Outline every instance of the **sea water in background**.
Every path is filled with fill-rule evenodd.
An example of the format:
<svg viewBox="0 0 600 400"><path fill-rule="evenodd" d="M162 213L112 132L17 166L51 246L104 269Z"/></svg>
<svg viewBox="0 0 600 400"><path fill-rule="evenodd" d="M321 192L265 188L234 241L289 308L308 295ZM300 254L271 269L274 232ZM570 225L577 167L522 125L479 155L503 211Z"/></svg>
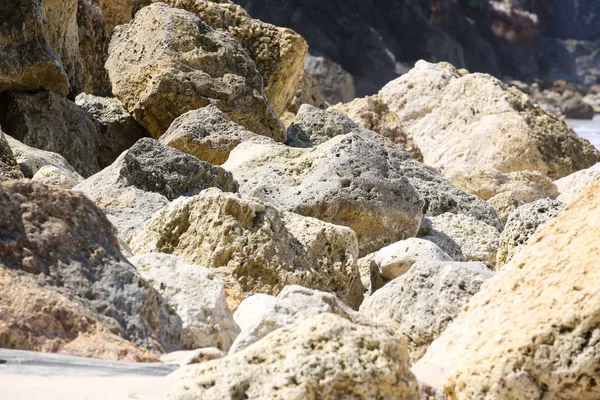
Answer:
<svg viewBox="0 0 600 400"><path fill-rule="evenodd" d="M572 129L580 136L588 139L596 148L600 150L600 114L596 114L593 120L577 120L571 119L566 121Z"/></svg>

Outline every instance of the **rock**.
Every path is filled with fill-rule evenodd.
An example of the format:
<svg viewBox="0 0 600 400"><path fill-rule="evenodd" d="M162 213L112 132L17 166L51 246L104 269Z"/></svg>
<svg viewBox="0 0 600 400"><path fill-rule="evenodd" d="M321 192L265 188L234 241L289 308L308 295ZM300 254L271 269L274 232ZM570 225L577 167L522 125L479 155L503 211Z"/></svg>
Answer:
<svg viewBox="0 0 600 400"><path fill-rule="evenodd" d="M45 166L53 166L63 171L68 175L79 175L64 158L60 154L30 147L11 137L6 135L6 139L14 154L16 160L21 170L26 178L32 178L38 170Z"/></svg>
<svg viewBox="0 0 600 400"><path fill-rule="evenodd" d="M368 268L371 294L382 287L387 283L408 272L414 264L422 262L447 261L453 261L444 251L431 241L415 238L411 238L389 245L374 253L366 256L358 261L359 266L362 264Z"/></svg>
<svg viewBox="0 0 600 400"><path fill-rule="evenodd" d="M511 213L505 225L505 229L500 236L500 240L497 255L496 269L501 269L507 263L520 251L526 246L529 240L538 229L544 224L558 215L566 205L558 200L542 199L531 203L524 204Z"/></svg>
<svg viewBox="0 0 600 400"><path fill-rule="evenodd" d="M308 54L304 63L304 69L305 73L313 78L322 92L325 99L329 104L334 104L352 101L356 96L356 94L353 77L338 64L327 57L319 57Z"/></svg>
<svg viewBox="0 0 600 400"><path fill-rule="evenodd" d="M135 269L121 254L113 228L100 209L80 193L46 186L35 182L23 180L0 181L0 207L6 211L0 214L0 226L2 230L2 239L0 247L0 269L23 271L50 290L55 290L63 296L79 304L99 320L106 329L134 343L159 353L162 349L157 339L158 324L157 299L151 287L137 273ZM43 335L53 337L52 330Z"/></svg>
<svg viewBox="0 0 600 400"><path fill-rule="evenodd" d="M4 134L0 127L0 177L5 177L15 179L19 179L24 177L15 158L12 150Z"/></svg>
<svg viewBox="0 0 600 400"><path fill-rule="evenodd" d="M466 215L458 214L446 213L441 215L433 217L429 217L431 224L431 228L419 232L419 237L432 242L438 246L456 261L478 261L483 263L493 269L496 264L496 254L498 250L500 232L495 228L483 222Z"/></svg>
<svg viewBox="0 0 600 400"><path fill-rule="evenodd" d="M27 145L40 149L57 153L63 156L81 176L87 177L99 171L98 154L99 135L95 125L87 114L74 103L51 92L39 92L35 94L17 93L5 93L0 100L0 123L7 134Z"/></svg>
<svg viewBox="0 0 600 400"><path fill-rule="evenodd" d="M73 95L84 92L102 96L110 96L111 92L111 87L107 72L104 67L108 54L108 48L111 32L107 32L107 28L104 17L101 10L92 4L93 0L78 0L77 18L79 41L79 51L85 76L83 87Z"/></svg>
<svg viewBox="0 0 600 400"><path fill-rule="evenodd" d="M237 43L222 32L214 31L193 14L181 9L172 8L162 3L157 3L140 10L132 22L117 29L112 38L109 48L109 55L106 65L112 85L113 93L140 124L144 126L153 137L158 138L166 131L175 118L189 111L213 104L228 114L231 119L250 130L283 141L285 137L283 127L263 95L262 78L254 63Z"/></svg>
<svg viewBox="0 0 600 400"><path fill-rule="evenodd" d="M540 109L524 94L512 87L508 87L496 79L484 74L471 74L456 69L447 63L432 64L420 60L411 71L387 85L378 94L401 119L407 132L412 135L423 154L425 163L442 171L443 175L460 188L461 182L469 179L473 170L475 178L483 171L498 171L506 174L523 171L537 171L554 180L597 163L600 154L587 140L579 137L562 121Z"/></svg>
<svg viewBox="0 0 600 400"><path fill-rule="evenodd" d="M293 115L297 114L300 107L304 104L308 104L321 109L327 109L329 106L325 100L321 91L317 83L313 77L305 73L303 73L297 86L293 97L288 104L287 109L288 113ZM289 124L285 125L289 127Z"/></svg>
<svg viewBox="0 0 600 400"><path fill-rule="evenodd" d="M63 353L84 357L140 362L150 362L157 361L156 355L120 337L109 324L103 324L102 318L73 299L44 283L44 279L27 273L11 270L1 266L0 271L0 306L2 310L0 317L0 347L7 349L17 349L41 352Z"/></svg>
<svg viewBox="0 0 600 400"><path fill-rule="evenodd" d="M448 325L460 312L470 299L493 274L484 264L476 262L468 263L436 260L430 261L421 260L417 262L404 274L388 283L365 300L360 309L361 313L377 322L386 323L405 338L412 361L414 362L423 356L429 345L445 330Z"/></svg>
<svg viewBox="0 0 600 400"><path fill-rule="evenodd" d="M599 163L587 169L576 172L570 175L555 181L560 194L557 198L557 200L568 204L570 203L597 180L600 175L600 163Z"/></svg>
<svg viewBox="0 0 600 400"><path fill-rule="evenodd" d="M286 286L276 298L272 296L267 300L265 295L255 295L244 300L236 311L237 319L244 318L245 322L242 330L230 349L230 355L238 352L257 342L275 330L324 313L335 314L355 323L365 325L372 324L368 320L342 302L334 294L308 289L301 286ZM257 302L254 297L261 297Z"/></svg>
<svg viewBox="0 0 600 400"><path fill-rule="evenodd" d="M141 0L92 0L92 3L96 6L100 8L105 21L106 31L109 37L111 36L116 26L129 23L134 15L135 3L147 3L142 6L148 5L151 1Z"/></svg>
<svg viewBox="0 0 600 400"><path fill-rule="evenodd" d="M550 28L550 32L553 37L557 37L565 39L579 39L588 40L597 38L600 34L600 5L593 1L574 3L567 0L556 0L553 5L554 11L554 17Z"/></svg>
<svg viewBox="0 0 600 400"><path fill-rule="evenodd" d="M502 192L489 199L488 203L493 206L497 213L501 222L505 224L508 219L509 215L520 206L524 204L524 202L511 192Z"/></svg>
<svg viewBox="0 0 600 400"><path fill-rule="evenodd" d="M293 147L312 147L323 143L336 136L360 131L360 127L347 116L339 112L322 110L316 107L304 103L299 109L287 132L287 144Z"/></svg>
<svg viewBox="0 0 600 400"><path fill-rule="evenodd" d="M118 100L113 98L107 98L81 93L75 98L75 103L85 111L95 123L101 136L99 147L99 155L98 160L101 167L104 168L112 164L121 153L127 150L135 144L138 140L146 135L143 129L124 108Z"/></svg>
<svg viewBox="0 0 600 400"><path fill-rule="evenodd" d="M578 40L568 39L564 40L556 39L550 39L546 41L547 55L547 59L555 61L550 66L550 70L548 74L549 78L553 80L567 79L567 80L581 83L586 86L591 86L600 82L600 38L592 40Z"/></svg>
<svg viewBox="0 0 600 400"><path fill-rule="evenodd" d="M219 110L216 106L210 105L201 109L190 111L175 119L165 134L161 136L160 142L181 151L194 156L213 165L219 165L224 163L233 149L243 141L260 141L267 138L253 133L231 121L227 115Z"/></svg>
<svg viewBox="0 0 600 400"><path fill-rule="evenodd" d="M263 77L265 97L278 116L283 114L289 101L291 100L303 72L304 61L308 50L308 46L302 37L290 29L280 28L250 17L243 8L238 5L227 2L198 0L169 0L165 2L175 7L181 8L197 14L199 18L213 29L223 31L240 44L247 52L255 63L257 69Z"/></svg>
<svg viewBox="0 0 600 400"><path fill-rule="evenodd" d="M32 180L45 184L45 185L57 187L65 189L70 189L83 181L83 177L76 173L71 173L67 170L50 165L46 165L39 169L37 173L33 176Z"/></svg>
<svg viewBox="0 0 600 400"><path fill-rule="evenodd" d="M362 289L356 265L357 251L356 236L350 229L325 223L318 220L279 211L256 200L243 198L238 195L209 189L196 196L176 200L156 214L144 226L134 233L130 240L131 249L137 254L160 252L181 256L189 262L212 269L225 283L230 308L234 310L245 297L256 293L277 294L288 284L302 284L310 288L333 292L351 306L358 307L362 300Z"/></svg>
<svg viewBox="0 0 600 400"><path fill-rule="evenodd" d="M439 387L452 399L513 399L519 397L533 398L594 399L600 397L600 387L594 384L600 377L596 367L599 363L598 316L599 293L597 287L600 271L597 267L600 253L597 222L600 217L600 183L595 183L556 217L538 230L527 246L496 274L471 300L465 309L432 344L423 358L413 367L413 371L428 370L440 371Z"/></svg>
<svg viewBox="0 0 600 400"><path fill-rule="evenodd" d="M327 222L352 228L357 234L361 256L377 250L388 244L414 236L418 230L422 216L423 202L405 175L400 160L389 156L386 150L368 137L357 133L337 136L315 148L305 149L296 149L274 143L270 144L243 143L234 149L223 167L233 173L240 186L240 193L260 199L281 209L320 219ZM398 155L408 162L412 162L405 152Z"/></svg>
<svg viewBox="0 0 600 400"><path fill-rule="evenodd" d="M403 146L415 160L422 162L423 156L420 150L416 145L411 136L407 134L402 125L402 121L398 117L377 95L355 99L348 103L334 105L329 110L342 112L347 115L361 127L378 133L386 137L396 144Z"/></svg>
<svg viewBox="0 0 600 400"><path fill-rule="evenodd" d="M69 81L62 64L59 56L50 43L47 36L44 7L41 0L7 0L3 5L3 11L0 19L4 22L0 28L0 92L15 90L20 91L32 91L47 90L66 95L69 90ZM24 53L28 57L22 57Z"/></svg>
<svg viewBox="0 0 600 400"><path fill-rule="evenodd" d="M178 365L181 367L192 364L197 364L225 357L226 353L219 349L214 347L207 348L203 348L189 351L178 351L166 354L161 357L161 363L173 365Z"/></svg>
<svg viewBox="0 0 600 400"><path fill-rule="evenodd" d="M179 370L174 376L173 399L232 399L244 397L249 400L262 399L302 399L317 396L324 400L343 398L377 398L411 400L419 399L417 381L409 370L408 357L404 344L400 342L387 330L358 325L338 316L326 313L278 330L262 340L240 352L224 358Z"/></svg>
<svg viewBox="0 0 600 400"><path fill-rule="evenodd" d="M140 275L149 282L160 295L164 304L161 311L161 319L159 335L165 349L194 349L208 347L216 347L222 350L227 351L240 331L227 307L223 283L210 271L197 265L190 264L181 258L166 254L154 253L134 257L129 260L136 268Z"/></svg>

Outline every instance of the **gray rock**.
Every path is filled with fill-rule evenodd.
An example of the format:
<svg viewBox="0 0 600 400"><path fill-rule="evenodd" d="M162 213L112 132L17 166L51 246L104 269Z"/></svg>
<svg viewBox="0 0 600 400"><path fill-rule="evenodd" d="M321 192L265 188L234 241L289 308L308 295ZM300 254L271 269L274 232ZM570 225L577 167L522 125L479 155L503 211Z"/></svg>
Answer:
<svg viewBox="0 0 600 400"><path fill-rule="evenodd" d="M114 332L135 343L158 352L163 350L157 339L158 323L157 300L153 290L121 253L118 247L114 229L100 209L80 193L46 186L35 182L23 180L0 181L0 224L3 234L0 249L0 268L23 271L35 277L42 284L83 305L88 312L93 313L109 331Z"/></svg>
<svg viewBox="0 0 600 400"><path fill-rule="evenodd" d="M305 104L300 107L294 120L288 129L287 136L287 144L294 147L310 147L321 144L336 136L360 131L361 129L357 124L344 114L333 111L326 111L310 105Z"/></svg>
<svg viewBox="0 0 600 400"><path fill-rule="evenodd" d="M115 29L109 48L109 56L106 64L114 94L131 114L156 138L160 137L177 117L189 111L214 104L229 115L232 120L252 131L283 141L285 137L283 126L266 100L263 91L263 80L254 63L241 46L224 33L214 30L200 20L195 14L160 3L156 3L140 10L132 22Z"/></svg>
<svg viewBox="0 0 600 400"><path fill-rule="evenodd" d="M190 111L175 119L165 134L161 136L160 142L174 148L194 156L199 159L214 165L219 165L224 163L233 149L243 141L254 141L269 140L263 136L255 134L230 120L228 116L212 104L201 109Z"/></svg>
<svg viewBox="0 0 600 400"><path fill-rule="evenodd" d="M147 136L144 130L124 108L118 100L113 98L107 98L81 93L75 98L75 103L87 113L96 125L100 136L98 161L102 169L112 164L121 153L134 145L142 137Z"/></svg>
<svg viewBox="0 0 600 400"><path fill-rule="evenodd" d="M99 134L97 129L90 117L74 103L51 92L40 92L35 94L17 93L5 93L0 100L0 123L7 134L27 145L40 149L58 153L63 156L78 173L85 177L92 175L100 170L98 159Z"/></svg>
<svg viewBox="0 0 600 400"><path fill-rule="evenodd" d="M330 106L325 100L321 91L315 79L311 76L305 73L303 73L297 87L293 97L289 104L287 106L287 111L295 115L303 104L308 104L316 107L320 109L326 109Z"/></svg>
<svg viewBox="0 0 600 400"><path fill-rule="evenodd" d="M531 236L544 224L558 215L564 208L566 204L558 200L542 199L531 203L524 204L511 213L508 219L504 230L500 236L500 241L497 256L496 268L499 269L505 264L509 262L528 242Z"/></svg>
<svg viewBox="0 0 600 400"><path fill-rule="evenodd" d="M183 349L191 350L208 347L216 347L222 350L227 351L240 331L227 307L224 285L210 270L188 263L184 259L172 255L157 253L134 256L130 261L136 268L140 275L150 283L161 296L161 307L159 336L165 350L169 351Z"/></svg>
<svg viewBox="0 0 600 400"><path fill-rule="evenodd" d="M67 170L50 165L46 165L39 169L37 173L33 176L32 180L48 185L66 189L70 189L83 181L83 177L75 172L74 174Z"/></svg>
<svg viewBox="0 0 600 400"><path fill-rule="evenodd" d="M483 222L466 215L446 213L435 217L429 217L431 224L429 230L423 230L419 233L419 237L432 242L436 244L456 261L480 261L492 268L496 265L496 254L498 250L500 232L495 228Z"/></svg>
<svg viewBox="0 0 600 400"><path fill-rule="evenodd" d="M63 95L67 94L69 90L69 82L58 54L52 47L47 37L43 5L41 0L7 0L2 3L0 34L0 92L12 90L28 91L51 90Z"/></svg>
<svg viewBox="0 0 600 400"><path fill-rule="evenodd" d="M360 312L369 318L382 323L388 323L406 339L412 362L419 359L425 352L430 343L444 331L447 326L459 313L472 296L479 291L483 283L492 277L493 273L482 263L472 262L424 261L416 264L406 273L378 290L361 305Z"/></svg>
<svg viewBox="0 0 600 400"><path fill-rule="evenodd" d="M317 83L326 101L331 104L336 104L342 102L348 102L354 99L356 95L353 77L338 64L327 57L319 57L308 54L305 60L304 69L306 74L312 77Z"/></svg>
<svg viewBox="0 0 600 400"><path fill-rule="evenodd" d="M501 222L505 224L508 219L509 215L520 206L525 203L514 194L515 193L509 192L503 192L494 196L488 200L488 203L493 206L497 213Z"/></svg>
<svg viewBox="0 0 600 400"><path fill-rule="evenodd" d="M235 314L236 321L243 320L243 329L231 347L229 354L238 352L258 341L275 330L288 325L293 324L317 315L325 313L332 313L358 324L371 324L368 320L341 301L333 294L310 289L301 286L294 285L285 287L277 297L260 294L249 297L241 303Z"/></svg>
<svg viewBox="0 0 600 400"><path fill-rule="evenodd" d="M6 177L16 179L24 177L20 169L15 158L12 150L8 143L4 134L0 128L0 177Z"/></svg>

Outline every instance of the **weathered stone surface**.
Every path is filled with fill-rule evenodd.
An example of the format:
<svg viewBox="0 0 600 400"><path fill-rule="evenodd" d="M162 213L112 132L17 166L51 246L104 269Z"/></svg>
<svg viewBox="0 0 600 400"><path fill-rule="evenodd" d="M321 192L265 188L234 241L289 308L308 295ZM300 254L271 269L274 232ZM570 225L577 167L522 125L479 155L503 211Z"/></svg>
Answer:
<svg viewBox="0 0 600 400"><path fill-rule="evenodd" d="M492 268L496 265L496 256L498 249L500 232L495 228L488 225L469 216L458 214L445 213L441 215L429 218L431 225L428 229L424 229L419 233L419 237L432 242L436 244L456 261L480 261Z"/></svg>
<svg viewBox="0 0 600 400"><path fill-rule="evenodd" d="M412 135L423 154L425 163L442 171L443 175L460 187L460 182L466 180L474 169L477 175L486 170L507 173L523 171L538 171L554 180L598 162L600 154L587 140L579 137L562 121L540 109L524 94L486 74L470 74L458 70L446 63L435 64L419 61L411 71L387 85L378 94L401 119L408 133Z"/></svg>
<svg viewBox="0 0 600 400"><path fill-rule="evenodd" d="M231 400L242 397L250 400L263 399L277 399L296 400L316 397L326 400L342 398L383 398L393 400L419 400L417 381L409 370L408 357L404 344L393 337L388 330L356 325L341 317L326 313L278 330L262 340L240 352L224 358L179 370L174 376L175 381L172 395L174 399L226 399Z"/></svg>
<svg viewBox="0 0 600 400"><path fill-rule="evenodd" d="M243 143L234 149L223 167L232 172L240 184L240 193L261 199L278 208L352 228L357 234L361 256L375 251L386 245L416 235L422 216L423 201L403 173L401 161L389 155L385 149L369 138L356 133L337 136L317 147L306 149L299 149L273 143L269 144ZM404 152L401 156L410 163L410 157Z"/></svg>
<svg viewBox="0 0 600 400"><path fill-rule="evenodd" d="M0 177L5 177L15 179L23 178L23 175L19 168L13 152L3 132L0 127Z"/></svg>
<svg viewBox="0 0 600 400"><path fill-rule="evenodd" d="M47 36L44 7L41 0L24 1L20 0L6 0L3 4L0 14L0 20L4 22L0 27L0 92L12 90L34 91L43 90L50 90L63 95L67 94L69 90L69 82L59 56L50 43Z"/></svg>
<svg viewBox="0 0 600 400"><path fill-rule="evenodd" d="M214 29L223 31L239 43L248 53L255 63L257 70L261 73L264 83L264 93L274 111L279 115L283 114L288 103L292 98L302 74L308 46L302 37L290 29L282 28L252 18L239 5L228 2L199 0L166 0L171 5L195 13L199 16L202 21Z"/></svg>
<svg viewBox="0 0 600 400"><path fill-rule="evenodd" d="M418 161L423 161L423 155L411 136L407 133L403 127L402 122L395 113L391 111L386 103L377 95L355 99L348 103L341 103L329 108L329 110L338 111L347 115L361 127L378 133L386 137L396 144L404 147L413 158Z"/></svg>
<svg viewBox="0 0 600 400"><path fill-rule="evenodd" d="M175 119L165 134L161 136L160 142L181 151L194 156L213 165L219 165L224 163L233 149L243 141L259 141L268 139L247 130L241 126L231 121L228 116L212 104L201 109L190 111Z"/></svg>
<svg viewBox="0 0 600 400"><path fill-rule="evenodd" d="M278 294L286 285L299 284L315 289L334 292L350 306L358 307L362 300L362 289L356 264L358 250L355 234L350 229L325 223L318 220L280 211L253 199L246 199L231 193L224 193L216 189L209 189L194 197L178 199L159 212L131 237L130 244L135 254L161 252L181 256L189 262L212 269L225 283L230 306L233 310L247 296L257 293Z"/></svg>
<svg viewBox="0 0 600 400"><path fill-rule="evenodd" d="M313 78L317 83L326 101L331 104L334 104L352 101L356 95L353 77L338 64L327 57L321 56L315 56L308 54L304 63L304 69L305 73Z"/></svg>
<svg viewBox="0 0 600 400"><path fill-rule="evenodd" d="M77 302L44 283L44 279L33 275L0 267L0 328L0 347L4 348L68 354L85 357L142 362L158 361L156 355L123 339L114 331L112 326L103 324L98 316Z"/></svg>
<svg viewBox="0 0 600 400"><path fill-rule="evenodd" d="M493 206L497 213L501 222L505 224L508 219L509 215L520 206L525 203L516 196L516 195L511 192L502 192L489 199L488 203Z"/></svg>
<svg viewBox="0 0 600 400"><path fill-rule="evenodd" d="M369 320L343 303L334 294L309 289L301 286L294 285L285 287L277 297L269 296L263 294L251 296L242 302L236 312L236 320L244 320L243 329L231 347L229 354L238 352L257 342L270 333L282 327L293 324L320 314L327 313L335 314L357 324L372 325ZM260 298L255 301L255 297Z"/></svg>
<svg viewBox="0 0 600 400"><path fill-rule="evenodd" d="M560 193L557 200L568 204L581 194L585 190L596 182L600 174L600 162L591 167L584 170L579 171L560 179L555 182Z"/></svg>
<svg viewBox="0 0 600 400"><path fill-rule="evenodd" d="M358 235L361 257L394 242L415 236L421 222L421 210L428 215L438 215L445 212L464 213L500 229L501 225L492 207L482 200L458 189L426 167L412 159L404 149L391 143L386 139L374 133L354 133L339 135L316 147L308 149L293 148L276 144L243 143L234 149L223 167L232 172L240 186L240 193L259 198L281 209L321 219L328 222L351 227Z"/></svg>
<svg viewBox="0 0 600 400"><path fill-rule="evenodd" d="M371 294L389 282L402 275L408 272L413 265L420 262L451 261L453 260L439 247L434 243L430 241L417 238L410 238L387 246L376 252L368 255L358 260L359 267L363 281L367 280L369 284L364 286L369 287Z"/></svg>
<svg viewBox="0 0 600 400"><path fill-rule="evenodd" d="M96 125L100 136L98 153L99 153L98 159L101 169L111 165L121 153L134 145L138 140L146 135L145 131L125 109L117 99L100 97L82 93L75 98L75 103L87 113Z"/></svg>
<svg viewBox="0 0 600 400"><path fill-rule="evenodd" d="M156 138L160 137L168 128L174 119L188 111L214 104L229 115L232 120L252 131L283 141L285 136L282 123L278 119L263 95L262 78L255 65L239 44L222 32L215 31L193 14L181 9L172 8L162 3L157 3L140 10L132 22L117 29L113 35L109 48L109 55L106 65L114 94L131 114Z"/></svg>
<svg viewBox="0 0 600 400"><path fill-rule="evenodd" d="M136 5L141 2L143 6L150 4L151 0L92 0L92 3L101 9L105 21L107 34L111 36L116 26L129 23L133 17Z"/></svg>
<svg viewBox="0 0 600 400"><path fill-rule="evenodd" d="M598 290L600 248L598 244L598 221L600 217L600 183L595 183L556 217L538 230L527 246L474 296L465 309L431 346L413 370L433 370L438 372L439 378L437 385L452 399L488 399L544 398L592 400L600 396L598 363L600 363L598 329L600 294Z"/></svg>
<svg viewBox="0 0 600 400"><path fill-rule="evenodd" d="M67 298L78 303L94 314L109 331L154 351L162 351L156 336L158 328L157 299L152 289L137 273L134 267L121 255L112 226L101 211L93 203L80 193L46 186L35 182L20 180L0 181L0 208L5 211L0 214L0 268L24 271Z"/></svg>
<svg viewBox="0 0 600 400"><path fill-rule="evenodd" d="M178 349L193 349L208 347L217 347L222 350L227 351L240 331L227 307L223 283L210 271L199 266L188 263L182 258L171 255L156 253L151 253L130 258L130 262L134 265L141 276L148 281L161 296L163 304L161 308L161 319L159 335L161 342L167 351Z"/></svg>
<svg viewBox="0 0 600 400"><path fill-rule="evenodd" d="M544 224L558 215L565 208L565 203L556 200L546 199L542 199L534 202L522 205L510 215L505 225L505 229L500 236L499 246L497 256L496 269L500 269L507 263L520 251L525 248L529 240L538 229Z"/></svg>
<svg viewBox="0 0 600 400"><path fill-rule="evenodd" d="M313 77L305 73L304 72L297 86L293 97L290 101L287 107L287 117L293 119L293 115L296 115L301 105L308 104L321 109L327 109L329 106L325 100L321 91ZM283 120L286 117L282 117ZM289 124L285 125L289 127Z"/></svg>
<svg viewBox="0 0 600 400"><path fill-rule="evenodd" d="M304 103L299 109L287 132L287 144L294 147L312 147L323 143L336 136L347 134L353 132L360 132L360 127L355 122L341 112L322 110L316 107Z"/></svg>
<svg viewBox="0 0 600 400"><path fill-rule="evenodd" d="M58 153L62 155L78 173L85 177L89 176L99 171L98 154L99 135L96 127L88 115L74 103L51 92L41 92L34 94L18 93L14 92L2 95L0 102L0 123L7 134L28 145L40 149Z"/></svg>
<svg viewBox="0 0 600 400"><path fill-rule="evenodd" d="M425 352L434 339L440 335L468 302L473 295L479 291L483 283L492 277L493 273L482 263L472 262L468 263L447 261L418 261L405 274L388 283L365 300L359 309L361 313L375 321L389 324L393 330L399 332L406 340L412 361L418 360Z"/></svg>
<svg viewBox="0 0 600 400"><path fill-rule="evenodd" d="M83 181L83 177L76 173L72 173L67 170L50 165L46 165L39 169L33 177L32 180L48 185L65 189L70 189Z"/></svg>
<svg viewBox="0 0 600 400"><path fill-rule="evenodd" d="M30 147L7 135L5 136L7 141L14 154L16 160L21 170L26 178L32 178L38 170L45 166L53 166L64 171L68 174L78 174L66 160L64 157L57 153L51 152Z"/></svg>

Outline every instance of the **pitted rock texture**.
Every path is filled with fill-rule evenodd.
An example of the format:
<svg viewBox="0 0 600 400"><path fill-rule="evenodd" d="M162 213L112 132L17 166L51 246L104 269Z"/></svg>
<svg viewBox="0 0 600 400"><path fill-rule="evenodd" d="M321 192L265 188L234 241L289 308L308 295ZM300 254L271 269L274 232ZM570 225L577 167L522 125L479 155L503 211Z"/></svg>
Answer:
<svg viewBox="0 0 600 400"><path fill-rule="evenodd" d="M0 128L0 176L10 178L16 179L23 178L23 175L18 165L13 152L4 134Z"/></svg>

